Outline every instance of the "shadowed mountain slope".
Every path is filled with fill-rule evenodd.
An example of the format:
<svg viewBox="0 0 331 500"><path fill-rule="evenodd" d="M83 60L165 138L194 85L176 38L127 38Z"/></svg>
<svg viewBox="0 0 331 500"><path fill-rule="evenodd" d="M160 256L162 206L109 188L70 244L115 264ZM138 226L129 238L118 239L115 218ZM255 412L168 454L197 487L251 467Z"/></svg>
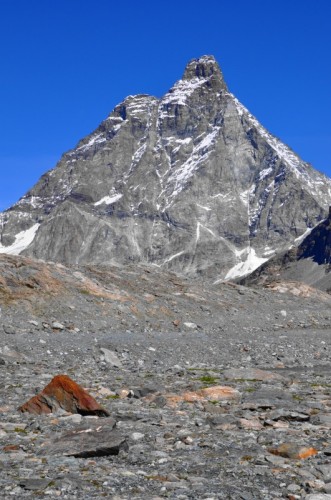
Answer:
<svg viewBox="0 0 331 500"><path fill-rule="evenodd" d="M280 281L293 281L302 282L319 289L331 293L331 208L330 208L328 217L311 230L307 236L302 240L298 247L292 248L288 251L274 257L257 269L249 276L240 281L241 284L250 285L265 285L269 286L271 282Z"/></svg>

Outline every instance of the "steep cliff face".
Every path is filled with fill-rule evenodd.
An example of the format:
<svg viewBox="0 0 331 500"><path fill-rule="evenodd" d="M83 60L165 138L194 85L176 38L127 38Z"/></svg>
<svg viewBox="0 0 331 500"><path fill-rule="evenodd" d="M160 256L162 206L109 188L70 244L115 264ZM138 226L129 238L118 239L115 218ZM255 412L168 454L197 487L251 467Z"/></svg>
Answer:
<svg viewBox="0 0 331 500"><path fill-rule="evenodd" d="M271 286L276 283L297 282L301 282L327 292L331 294L331 206L328 217L315 226L312 230L308 229L302 237L298 238L297 245L289 250L281 253L272 258L248 276L239 280L242 285L256 285Z"/></svg>
<svg viewBox="0 0 331 500"><path fill-rule="evenodd" d="M331 181L300 160L291 150L266 131L228 90L217 62L212 56L205 56L189 62L182 78L160 99L146 95L128 96L92 134L80 141L76 148L66 153L54 169L46 173L34 187L10 209L0 215L1 252L18 253L47 260L69 263L123 263L138 261L166 267L185 274L205 273L216 278L230 278L247 273L281 249L287 248L294 240L324 217L331 202Z"/></svg>

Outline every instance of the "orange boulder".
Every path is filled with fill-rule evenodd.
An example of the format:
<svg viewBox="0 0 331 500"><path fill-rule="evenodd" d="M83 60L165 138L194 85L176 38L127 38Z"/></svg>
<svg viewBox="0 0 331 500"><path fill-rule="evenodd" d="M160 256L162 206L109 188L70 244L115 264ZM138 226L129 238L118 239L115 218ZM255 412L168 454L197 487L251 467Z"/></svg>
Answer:
<svg viewBox="0 0 331 500"><path fill-rule="evenodd" d="M285 443L275 448L269 448L268 451L275 455L281 456L285 458L296 459L304 459L308 458L317 454L319 452L315 448L311 447L300 446L293 443Z"/></svg>
<svg viewBox="0 0 331 500"><path fill-rule="evenodd" d="M37 395L33 397L18 409L22 412L27 412L35 414L46 414L53 413L60 409L73 413L77 413L83 415L94 415L102 417L109 416L109 412L97 403L95 399L79 385L66 375L58 375L52 379L50 383Z"/></svg>

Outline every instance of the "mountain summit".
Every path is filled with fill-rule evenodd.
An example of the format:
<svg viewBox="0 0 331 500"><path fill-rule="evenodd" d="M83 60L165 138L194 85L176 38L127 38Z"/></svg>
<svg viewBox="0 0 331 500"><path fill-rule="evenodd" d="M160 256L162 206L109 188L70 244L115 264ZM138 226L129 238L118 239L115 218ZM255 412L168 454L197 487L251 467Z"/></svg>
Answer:
<svg viewBox="0 0 331 500"><path fill-rule="evenodd" d="M183 76L161 99L146 95L129 96L117 106L92 134L80 141L74 149L64 154L55 168L43 175L37 184L12 207L0 215L1 252L19 254L68 264L91 263L123 264L134 261L152 264L188 274L204 273L215 279L230 279L247 274L276 253L289 247L307 230L324 218L331 203L331 180L319 173L268 132L228 90L217 62L212 56L203 56L188 63Z"/></svg>
<svg viewBox="0 0 331 500"><path fill-rule="evenodd" d="M203 57L196 59L191 60L187 65L184 72L182 79L184 81L196 80L198 79L203 80L215 88L218 87L219 90L223 90L227 91L227 87L224 81L223 75L217 62L213 56L203 56Z"/></svg>

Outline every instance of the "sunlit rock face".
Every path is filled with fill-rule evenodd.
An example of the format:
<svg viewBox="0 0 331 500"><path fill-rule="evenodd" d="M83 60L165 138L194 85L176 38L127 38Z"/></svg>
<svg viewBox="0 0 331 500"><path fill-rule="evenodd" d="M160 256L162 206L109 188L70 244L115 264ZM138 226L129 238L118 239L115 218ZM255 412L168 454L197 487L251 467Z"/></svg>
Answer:
<svg viewBox="0 0 331 500"><path fill-rule="evenodd" d="M230 279L247 274L279 251L288 248L298 237L325 217L331 200L331 181L298 158L296 154L269 133L228 90L217 62L211 55L188 62L182 78L160 99L146 95L129 96L117 106L92 134L80 141L76 148L64 154L55 168L43 175L37 184L11 208L0 215L0 252L15 253L68 264L91 263L123 264L134 261L152 264L190 275L202 274L213 279Z"/></svg>

